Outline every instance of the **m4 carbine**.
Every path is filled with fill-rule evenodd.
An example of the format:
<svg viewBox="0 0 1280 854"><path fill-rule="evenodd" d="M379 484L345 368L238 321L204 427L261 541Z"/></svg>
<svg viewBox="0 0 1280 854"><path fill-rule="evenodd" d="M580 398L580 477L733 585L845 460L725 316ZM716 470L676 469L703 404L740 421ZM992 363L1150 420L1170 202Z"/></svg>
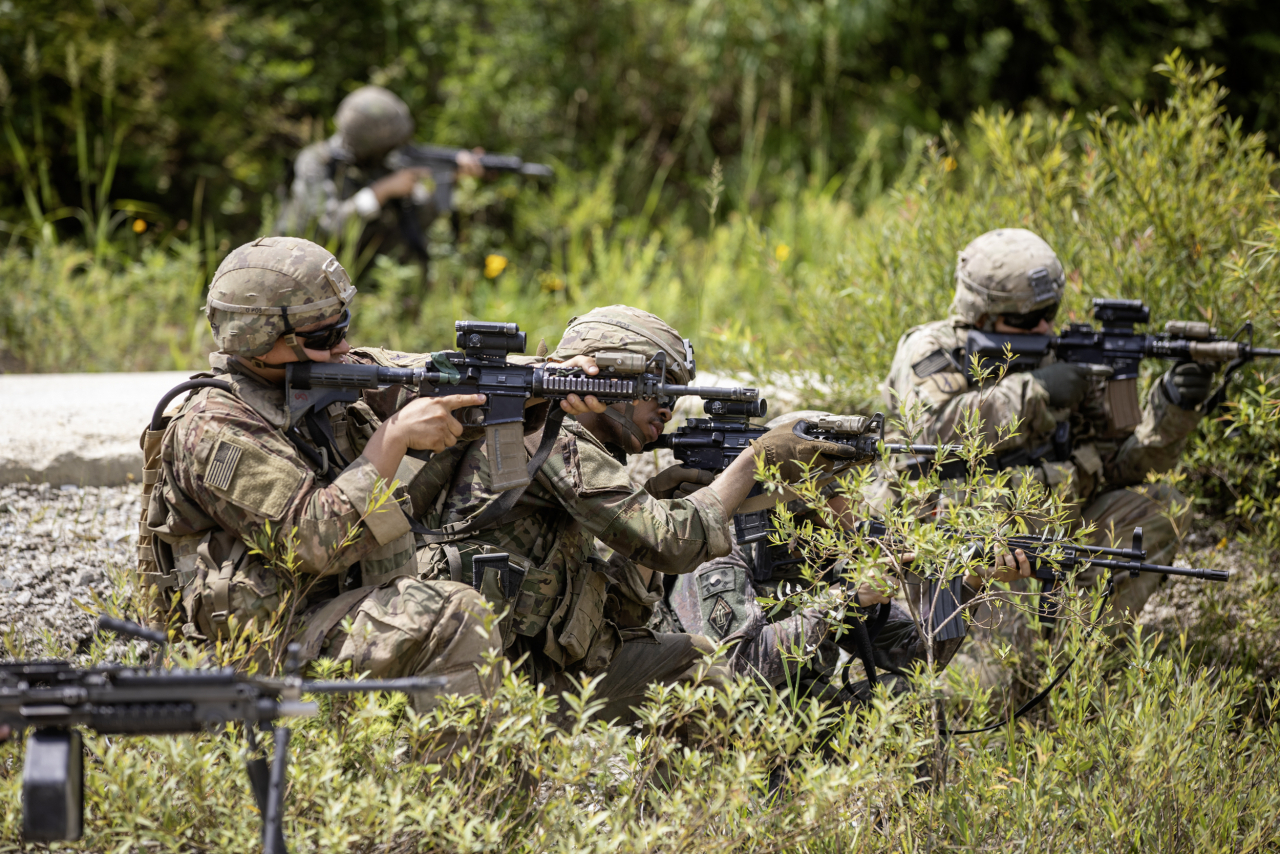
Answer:
<svg viewBox="0 0 1280 854"><path fill-rule="evenodd" d="M434 198L436 209L444 214L453 210L452 198L458 166L457 157L464 149L440 146L411 144L397 148L388 155L386 165L389 169L396 170L417 167L430 168L435 185ZM554 174L551 168L542 164L524 161L516 155L487 153L475 155L486 172L507 173L536 178L553 179Z"/></svg>
<svg viewBox="0 0 1280 854"><path fill-rule="evenodd" d="M748 402L709 400L703 405L708 418L692 418L672 432L664 434L648 448L670 449L677 460L686 466L717 473L726 468L757 439L769 432L769 428L751 423L750 418L765 416L768 401L761 399ZM792 429L800 436L837 443L856 450L856 455L848 460L852 463L880 460L879 448L882 444L886 453L930 456L940 452L937 445L912 445L883 442L884 418L882 413L876 413L870 419L860 416L823 416L813 421L797 420ZM943 451L958 453L962 445L942 446Z"/></svg>
<svg viewBox="0 0 1280 854"><path fill-rule="evenodd" d="M1135 325L1149 323L1150 311L1140 300L1093 299L1093 316L1103 325L1100 330L1087 323L1067 324L1058 335L1003 334L970 329L964 353L970 373L976 373L976 367L999 367L1008 364L1009 371L1031 370L1052 350L1060 361L1099 366L1108 375L1105 404L1111 431L1131 431L1142 419L1137 394L1138 367L1144 357L1207 363L1228 362L1221 384L1198 410L1210 414L1224 399L1232 375L1251 359L1280 357L1280 350L1254 347L1252 321L1244 323L1231 337L1222 336L1206 322L1168 321L1164 333L1150 334L1135 331Z"/></svg>
<svg viewBox="0 0 1280 854"><path fill-rule="evenodd" d="M0 662L0 723L18 732L29 728L23 775L23 835L27 841L77 840L81 837L83 812L83 763L81 734L72 727L82 726L104 735L164 735L216 730L231 722L243 722L252 752L257 750L254 728L283 718L315 715L317 704L302 701L302 695L387 691L418 692L439 689L445 681L437 676L363 681L305 682L294 676L275 679L252 678L225 668L200 670L133 668L115 665L79 669L62 660ZM277 725L274 730L274 759L269 773L265 759L257 755L246 763L250 782L262 816L264 850L270 854L283 854L283 796L290 729ZM103 617L99 628L160 643L165 636L128 622Z"/></svg>
<svg viewBox="0 0 1280 854"><path fill-rule="evenodd" d="M317 410L335 401L354 402L360 391L398 384L416 387L421 397L476 393L487 396L483 405L457 411L456 415L464 425L484 426L493 491L503 491L528 485L538 467L528 463L523 442L523 419L526 402L533 398L561 401L571 395L592 395L604 403L659 399L670 405L677 396L695 396L717 401L754 402L758 399L757 389L690 386L666 382L666 354L660 350L649 357L629 352L602 352L593 354L600 373L591 377L582 370L550 364L514 364L506 356L526 350L526 336L515 323L456 321L457 350L437 354L432 365L423 369L323 363L291 363L286 370L286 397L292 411ZM549 449L564 413L557 407L552 408L542 442Z"/></svg>

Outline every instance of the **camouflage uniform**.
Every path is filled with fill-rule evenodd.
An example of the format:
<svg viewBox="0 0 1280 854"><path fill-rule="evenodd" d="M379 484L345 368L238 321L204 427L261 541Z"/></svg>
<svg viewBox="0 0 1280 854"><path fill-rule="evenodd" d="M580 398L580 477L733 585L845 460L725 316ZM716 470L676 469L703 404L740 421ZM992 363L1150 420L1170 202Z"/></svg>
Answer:
<svg viewBox="0 0 1280 854"><path fill-rule="evenodd" d="M423 183L416 184L411 197L379 205L370 185L395 171L385 165L392 151L410 140L414 126L405 103L381 87L365 86L346 97L340 106L336 120L339 129L332 137L306 146L296 158L289 196L280 213L276 231L283 234L308 235L314 230L324 237L345 237L348 225L357 225L361 249L367 246L384 253L399 252L405 261L414 260L425 252L425 230L440 214L431 191Z"/></svg>
<svg viewBox="0 0 1280 854"><path fill-rule="evenodd" d="M954 442L967 414L976 411L988 442L995 442L997 428L1018 422L1017 434L992 448L999 455L1049 444L1058 423L1069 422L1072 440L1069 459L1020 467L1014 476L1030 476L1054 489L1065 489L1081 522L1096 525L1093 544L1127 547L1134 527L1142 526L1149 563L1168 563L1175 553L1178 531L1185 531L1190 518L1190 502L1168 485L1144 483L1147 473L1171 470L1201 415L1171 403L1161 381L1152 384L1136 428L1118 431L1108 427L1104 380L1098 380L1080 405L1068 410L1052 409L1048 392L1029 372L1012 372L979 388L964 371L963 348L970 328L991 328L997 312L1026 311L1061 299L1062 268L1048 246L1027 231L1012 229L986 234L961 252L957 265L957 294L950 318L914 327L901 337L883 393L891 418L899 419L919 406L920 420L906 425L923 442ZM1015 252L993 265L1008 278L1036 262L1021 260L1040 252L1056 290L1007 309L989 307L1006 294L995 292L990 276L976 287L969 286L965 269L973 267L974 246L995 239L1013 240ZM1162 581L1162 576L1145 573L1132 580L1126 575L1118 580L1111 607L1136 614ZM899 469L928 464L927 460L898 457L895 462ZM1023 636L1026 622L1015 618L1008 630ZM1092 570L1079 579L1086 585L1096 582ZM1054 363L1051 353L1039 365Z"/></svg>
<svg viewBox="0 0 1280 854"><path fill-rule="evenodd" d="M777 601L800 581L799 565L764 581L757 581L761 542L744 546L734 543L731 554L709 561L690 574L678 576L655 619L668 630L695 632L715 641L732 644L727 663L734 676L748 675L776 688L792 685L811 695L833 697L841 682L837 672L840 655L827 617L816 609L784 610L785 616L770 621L759 603L760 597ZM888 620L873 639L875 662L896 693L907 689L907 681L898 675L927 660L926 651L910 613L901 600L892 601ZM961 645L963 638L935 642L935 668L945 668ZM862 700L870 696L865 678L850 683L849 694ZM966 604L975 593L966 586ZM850 642L840 641L848 649Z"/></svg>
<svg viewBox="0 0 1280 854"><path fill-rule="evenodd" d="M183 403L162 433L143 436L158 464L145 521L144 579L158 589L164 603L177 591L185 635L198 641L227 638L232 624L265 626L284 604L287 632L301 642L306 660L324 654L375 676L444 675L449 681L446 690L465 694L489 690L478 673L485 652L501 645L484 627L488 607L470 587L446 581L418 581L415 543L405 511L413 512L403 488L379 505L380 475L361 451L382 420L404 402L396 390L368 394L353 404L335 403L301 423L286 404L284 388L264 381L218 352L211 357L212 377L229 383L233 392L201 387ZM230 254L210 286L210 315L219 344L250 360L265 353L279 336L276 314L256 323L242 306L231 306L218 280L227 273L254 280L268 302L283 289L273 275L294 283L323 264L338 296L314 303L320 309L296 312L298 327L336 313L355 293L342 269L320 246L291 238L267 238ZM431 357L369 349L352 351L345 361L405 366L424 364ZM397 476L407 482L414 470L408 459ZM349 617L350 633L340 625Z"/></svg>
<svg viewBox="0 0 1280 854"><path fill-rule="evenodd" d="M525 671L555 692L571 687L570 675L591 676L608 671L598 690L610 701L600 717L628 719L651 683L671 684L691 679L712 647L706 639L684 633L655 633L646 628L653 606L662 593L660 575L643 580L640 565L661 573L684 573L730 550L729 520L715 492L704 489L688 499L661 500L632 485L621 448L607 446L570 416L563 423L547 460L511 510L503 518L461 538L428 546L423 564L429 578L473 579L473 558L480 554L508 553L511 565L524 574L516 595L508 600L498 582L486 579L481 587L498 612L508 611L501 624L508 658L525 657ZM686 382L693 377L691 356L686 364L682 340L660 320L645 312L616 306L573 319L553 359L610 349L665 350L674 360L672 381ZM489 462L484 442L476 442L464 451L450 491L443 493L427 521L434 527L466 521L499 497L490 487ZM530 455L542 439L540 431L525 438ZM606 559L596 552L596 539L613 553Z"/></svg>

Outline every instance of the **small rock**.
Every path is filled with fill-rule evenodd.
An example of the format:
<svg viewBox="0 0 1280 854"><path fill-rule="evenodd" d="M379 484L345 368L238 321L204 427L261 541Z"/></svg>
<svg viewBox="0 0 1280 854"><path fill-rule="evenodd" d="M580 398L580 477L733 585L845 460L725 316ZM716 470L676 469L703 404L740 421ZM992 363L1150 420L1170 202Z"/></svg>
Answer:
<svg viewBox="0 0 1280 854"><path fill-rule="evenodd" d="M31 602L33 595L30 590L24 590L15 597L14 603L19 606L26 606Z"/></svg>

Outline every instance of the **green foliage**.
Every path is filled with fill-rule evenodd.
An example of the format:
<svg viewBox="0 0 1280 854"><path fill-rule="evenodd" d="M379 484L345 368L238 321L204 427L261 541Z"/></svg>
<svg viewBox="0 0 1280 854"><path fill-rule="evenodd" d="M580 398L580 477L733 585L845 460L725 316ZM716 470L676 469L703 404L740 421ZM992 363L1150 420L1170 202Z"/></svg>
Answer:
<svg viewBox="0 0 1280 854"><path fill-rule="evenodd" d="M505 0L397 0L354 6L330 0L306 4L134 0L113 4L12 0L0 14L0 102L24 153L1 144L0 207L7 228L39 236L47 219L64 235L85 233L94 245L116 212L107 199L131 200L152 226L200 235L199 220L210 217L237 242L252 235L299 146L327 135L337 103L348 91L370 80L396 88L415 111L421 138L556 159L570 168L597 170L624 151L617 198L629 213L697 219L701 182L717 157L725 164L728 208L757 212L797 175L825 179L861 163L865 194L873 198L907 159L921 134L934 134L981 108L1084 110L1162 97L1166 88L1147 71L1172 47L1232 68L1233 110L1255 129L1280 128L1275 91L1280 12L1266 0L1082 3L874 0L838 3L809 0L625 0L621 2Z"/></svg>

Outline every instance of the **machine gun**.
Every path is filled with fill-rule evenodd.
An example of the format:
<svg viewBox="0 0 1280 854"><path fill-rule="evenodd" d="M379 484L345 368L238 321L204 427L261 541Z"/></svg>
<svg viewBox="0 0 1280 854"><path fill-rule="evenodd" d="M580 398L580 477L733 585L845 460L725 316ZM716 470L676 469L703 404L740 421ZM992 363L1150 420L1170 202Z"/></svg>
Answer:
<svg viewBox="0 0 1280 854"><path fill-rule="evenodd" d="M243 722L252 752L258 752L254 728L283 718L315 715L317 704L303 701L301 695L384 691L421 692L443 687L444 678L434 677L308 683L296 677L296 646L291 647L291 675L279 680L248 677L227 668L197 670L123 667L116 664L83 669L59 660L0 662L0 724L17 731L29 729L23 773L23 835L27 841L77 840L81 837L83 820L83 749L80 733L72 727L82 726L104 735L162 735L216 730L231 722ZM274 756L269 773L265 757L256 756L246 762L251 785L263 819L263 843L266 854L283 854L286 850L282 829L284 784L290 729L277 725L274 729ZM102 617L98 628L163 644L165 636L129 622Z"/></svg>
<svg viewBox="0 0 1280 854"><path fill-rule="evenodd" d="M435 183L434 200L436 208L442 213L453 212L452 198L458 168L457 157L464 149L440 146L411 144L399 147L387 155L386 166L393 171L416 167L430 168ZM542 179L554 178L553 169L543 164L524 161L516 155L487 153L475 155L486 172L507 173Z"/></svg>
<svg viewBox="0 0 1280 854"><path fill-rule="evenodd" d="M1063 361L1097 366L1108 378L1104 402L1111 431L1131 431L1142 419L1137 393L1138 368L1143 358L1159 358L1179 361L1228 362L1221 384L1198 409L1207 415L1223 402L1232 375L1253 358L1280 358L1280 350L1254 347L1252 321L1245 322L1231 337L1222 336L1206 322L1168 321L1164 333L1148 334L1135 331L1135 325L1149 323L1150 309L1139 300L1093 299L1093 317L1103 325L1100 330L1085 322L1065 325L1058 336L1021 334L1010 335L970 329L964 349L970 372L974 374L979 366L1007 365L1010 371L1032 370L1051 350Z"/></svg>
<svg viewBox="0 0 1280 854"><path fill-rule="evenodd" d="M318 410L335 401L355 402L361 390L399 384L415 387L422 398L473 393L486 395L484 404L457 411L456 416L467 426L484 426L494 492L528 486L554 440L563 412L554 406L548 417L542 445L527 466L523 437L523 418L526 402L534 397L558 402L572 395L592 395L604 403L659 399L670 405L676 397L691 395L711 400L750 403L758 399L757 389L688 386L666 382L666 353L659 351L648 357L630 352L603 352L593 355L601 372L594 377L577 368L559 367L553 364L516 364L508 361L508 355L526 351L526 334L514 323L456 321L457 350L437 354L431 368L406 368L324 363L290 363L286 370L286 398L291 410L291 423L296 423L295 413ZM693 366L692 348L686 344L689 367Z"/></svg>

